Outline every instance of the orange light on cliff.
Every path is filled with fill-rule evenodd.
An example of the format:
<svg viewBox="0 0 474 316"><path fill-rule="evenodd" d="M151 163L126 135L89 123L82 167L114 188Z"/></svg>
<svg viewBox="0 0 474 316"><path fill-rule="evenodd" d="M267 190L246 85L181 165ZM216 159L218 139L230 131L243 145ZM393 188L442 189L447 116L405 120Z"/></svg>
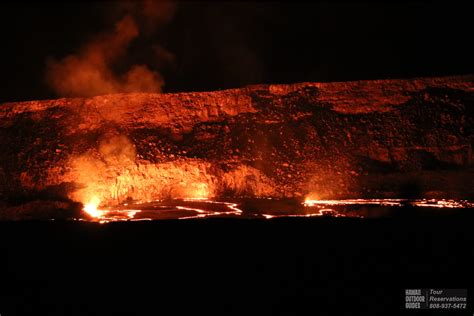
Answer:
<svg viewBox="0 0 474 316"><path fill-rule="evenodd" d="M319 201L315 194L311 194L306 197L304 203L302 204L306 207L311 207L318 203Z"/></svg>
<svg viewBox="0 0 474 316"><path fill-rule="evenodd" d="M93 197L90 201L90 202L84 205L83 211L90 215L92 217L97 218L101 216L102 214L103 213L99 210L97 208L100 203L100 201L97 197Z"/></svg>
<svg viewBox="0 0 474 316"><path fill-rule="evenodd" d="M196 200L206 200L209 198L210 194L208 184L204 183L192 183L184 190L187 199Z"/></svg>

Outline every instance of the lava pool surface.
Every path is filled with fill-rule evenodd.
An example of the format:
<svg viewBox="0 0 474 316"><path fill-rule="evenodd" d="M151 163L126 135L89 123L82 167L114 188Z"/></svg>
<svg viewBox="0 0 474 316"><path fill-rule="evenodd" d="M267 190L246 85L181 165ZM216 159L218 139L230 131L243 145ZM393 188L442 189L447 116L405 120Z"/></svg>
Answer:
<svg viewBox="0 0 474 316"><path fill-rule="evenodd" d="M252 198L248 199L213 200L209 199L185 199L148 201L143 203L128 203L111 208L89 209L85 207L82 213L86 217L76 218L78 220L86 220L103 223L121 221L138 221L176 219L192 219L218 217L223 218L258 218L269 219L287 217L315 217L319 216L365 218L391 217L404 216L430 216L459 214L473 208L474 204L466 200L428 199L353 199L331 200L307 200L303 202L293 199Z"/></svg>

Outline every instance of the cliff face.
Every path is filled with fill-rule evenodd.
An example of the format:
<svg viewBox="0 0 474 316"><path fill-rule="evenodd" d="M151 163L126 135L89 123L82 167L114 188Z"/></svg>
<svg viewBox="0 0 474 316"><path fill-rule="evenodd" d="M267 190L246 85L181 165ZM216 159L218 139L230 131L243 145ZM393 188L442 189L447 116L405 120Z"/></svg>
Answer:
<svg viewBox="0 0 474 316"><path fill-rule="evenodd" d="M127 199L146 200L170 197L252 196L290 196L301 197L311 193L323 198L374 196L396 196L414 191L424 196L439 195L472 197L472 185L474 102L474 76L329 83L305 83L289 85L262 85L222 91L201 93L149 94L140 93L108 95L85 99L78 98L1 104L0 109L0 196L3 201L44 198L53 199L69 198L84 203L94 198L104 204L120 203Z"/></svg>

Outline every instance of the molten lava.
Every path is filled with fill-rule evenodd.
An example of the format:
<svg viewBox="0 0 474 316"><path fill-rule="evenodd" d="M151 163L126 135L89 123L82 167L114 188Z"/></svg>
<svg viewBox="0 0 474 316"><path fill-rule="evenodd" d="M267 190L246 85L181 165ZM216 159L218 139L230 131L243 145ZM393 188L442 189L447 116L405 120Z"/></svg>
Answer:
<svg viewBox="0 0 474 316"><path fill-rule="evenodd" d="M313 217L327 216L332 217L353 217L358 218L390 216L391 212L396 212L407 206L421 210L428 209L432 211L438 209L472 209L474 204L465 200L430 200L422 199L418 200L398 199L353 199L331 200L316 200L308 197L304 202L291 204L284 209L280 208L289 201L269 198L235 199L233 201L213 200L206 198L196 198L161 200L131 203L126 203L113 207L108 207L98 210L99 200L94 197L90 203L86 204L83 210L91 216L93 221L103 223L122 221L135 221L169 219L199 219L216 217L237 218L255 218L272 219L276 218Z"/></svg>
<svg viewBox="0 0 474 316"><path fill-rule="evenodd" d="M103 213L103 211L98 210L97 207L99 206L100 202L100 201L97 197L93 197L90 201L89 203L85 204L83 210L89 215L94 218L96 218L100 217Z"/></svg>

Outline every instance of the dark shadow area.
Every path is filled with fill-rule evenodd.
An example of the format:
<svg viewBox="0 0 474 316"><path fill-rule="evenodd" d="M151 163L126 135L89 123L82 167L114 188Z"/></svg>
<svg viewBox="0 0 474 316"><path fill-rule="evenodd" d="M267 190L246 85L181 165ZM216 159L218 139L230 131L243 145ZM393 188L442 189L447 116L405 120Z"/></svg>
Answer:
<svg viewBox="0 0 474 316"><path fill-rule="evenodd" d="M469 276L474 261L473 252L472 214L463 217L377 219L367 220L336 218L257 220L225 220L171 221L109 224L105 225L75 222L44 222L0 223L1 251L4 257L0 264L1 281L0 298L2 313L20 315L137 315L169 313L216 313L228 315L258 314L263 315L306 315L310 313L322 315L414 315L404 310L404 289L409 288L470 288ZM472 291L467 303L472 314ZM467 315L463 313L450 312L450 315Z"/></svg>
<svg viewBox="0 0 474 316"><path fill-rule="evenodd" d="M310 81L341 81L469 74L474 72L470 40L470 4L460 1L450 4L423 1L416 3L398 2L376 3L350 3L339 1L285 2L206 2L180 1L173 19L151 37L146 37L131 43L128 58L114 70L135 63L144 63L163 74L166 92L215 90L262 83L288 83ZM7 79L0 88L1 101L18 101L51 98L56 97L44 82L47 57L61 58L76 51L100 30L111 29L113 22L114 2L94 1L81 2L77 1L21 1L2 3L0 13L0 37L4 47L0 64ZM149 45L157 43L172 54L171 62L160 65Z"/></svg>

